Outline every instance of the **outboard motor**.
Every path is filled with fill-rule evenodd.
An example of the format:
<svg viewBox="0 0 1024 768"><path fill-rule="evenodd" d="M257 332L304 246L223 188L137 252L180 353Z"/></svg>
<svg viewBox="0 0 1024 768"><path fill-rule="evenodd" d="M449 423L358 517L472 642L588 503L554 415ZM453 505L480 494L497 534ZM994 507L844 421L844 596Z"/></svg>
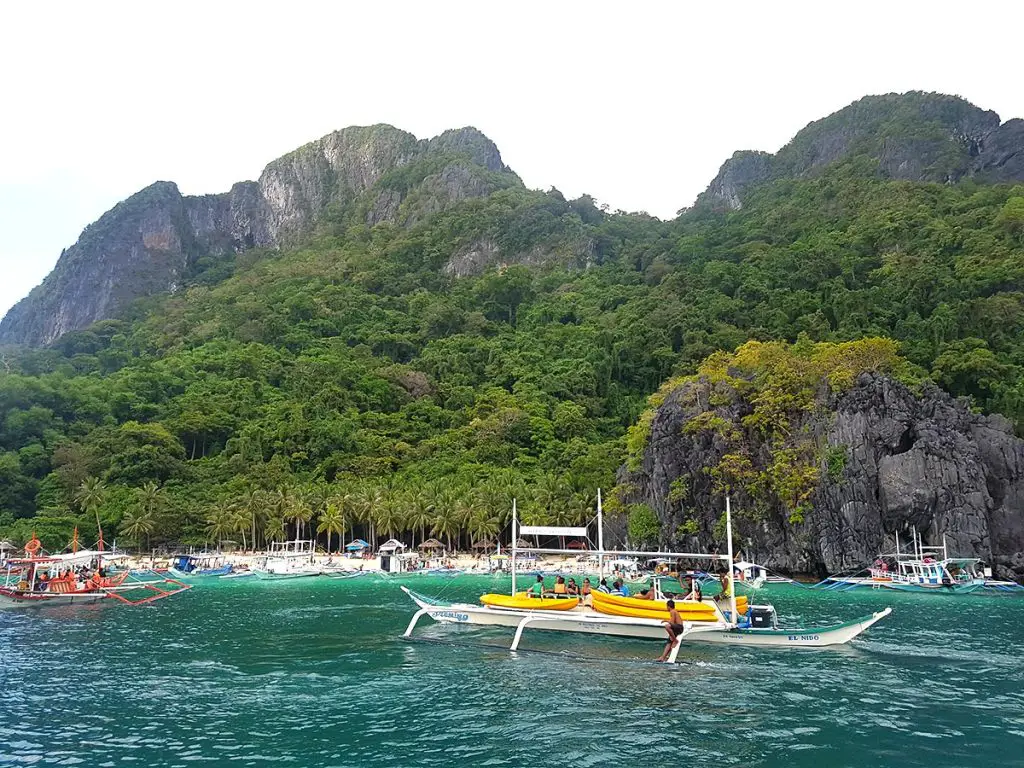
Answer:
<svg viewBox="0 0 1024 768"><path fill-rule="evenodd" d="M749 612L750 624L750 628L755 629L775 629L778 627L777 616L774 606L770 605L752 605Z"/></svg>

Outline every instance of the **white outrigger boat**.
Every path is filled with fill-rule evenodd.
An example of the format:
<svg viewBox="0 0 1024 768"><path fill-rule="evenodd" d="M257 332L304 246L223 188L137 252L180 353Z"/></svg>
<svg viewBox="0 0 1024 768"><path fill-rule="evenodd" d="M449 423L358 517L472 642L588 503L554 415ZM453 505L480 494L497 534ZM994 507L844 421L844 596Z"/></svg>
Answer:
<svg viewBox="0 0 1024 768"><path fill-rule="evenodd" d="M295 540L286 542L273 542L267 554L258 559L252 570L256 577L265 580L281 580L319 576L323 570L315 563L315 542L311 540Z"/></svg>
<svg viewBox="0 0 1024 768"><path fill-rule="evenodd" d="M949 557L945 536L942 546L924 546L919 534L914 530L912 552L901 551L898 532L896 536L896 552L879 556L872 566L853 576L830 576L818 585L825 589L851 589L861 587L923 593L964 594L973 592L986 586L986 574L980 570L980 559Z"/></svg>
<svg viewBox="0 0 1024 768"><path fill-rule="evenodd" d="M480 599L489 604L452 603L435 600L402 587L418 607L403 636L410 639L419 620L425 615L440 623L501 626L516 629L510 650L518 649L526 628L667 641L666 622L655 609L664 605L653 601L648 608L625 609L622 613L606 604L606 598L591 594L592 604L588 606L575 599L572 608L563 610L556 600L532 600L516 592L515 554L518 535L585 535L585 529L535 526L518 526L513 502L512 529L512 597L488 595ZM727 602L707 598L700 601L677 601L677 608L682 609L683 629L667 661L675 662L683 641L754 646L790 647L819 647L845 644L891 613L891 607L838 625L807 628L779 628L774 607L769 605L749 605L745 617L738 614L733 571L729 567L730 595ZM726 503L727 555L712 555L696 553L606 552L603 547L603 522L599 492L597 519L599 568L603 571L604 555L662 556L682 559L709 558L732 564L731 511L728 498ZM573 554L570 550L528 548L533 552L551 554ZM646 602L626 599L617 601L628 604ZM538 608L529 607L531 602L538 603Z"/></svg>

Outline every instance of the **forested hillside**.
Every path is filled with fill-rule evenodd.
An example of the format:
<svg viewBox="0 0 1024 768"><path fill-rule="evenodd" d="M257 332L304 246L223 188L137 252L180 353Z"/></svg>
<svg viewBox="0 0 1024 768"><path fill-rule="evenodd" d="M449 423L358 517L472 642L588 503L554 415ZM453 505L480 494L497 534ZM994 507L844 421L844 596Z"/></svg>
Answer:
<svg viewBox="0 0 1024 768"><path fill-rule="evenodd" d="M414 220L371 222L359 206L329 210L309 237L281 251L257 249L199 260L182 290L138 301L122 316L64 335L47 349L7 348L0 358L0 535L22 540L34 529L48 548L62 547L76 524L92 536L98 512L107 538L141 546L231 539L249 545L301 529L340 534L358 525L362 534L491 538L504 526L513 494L529 519L568 523L590 516L596 487L611 488L626 457L626 433L664 380L693 372L708 355L756 340L848 341L869 337L891 337L916 374L1024 427L1024 186L891 180L860 155L842 158L806 177L773 179L745 191L739 211L699 207L670 222L600 209L587 197L568 202L558 191L530 191L516 185L435 208L419 201Z"/></svg>

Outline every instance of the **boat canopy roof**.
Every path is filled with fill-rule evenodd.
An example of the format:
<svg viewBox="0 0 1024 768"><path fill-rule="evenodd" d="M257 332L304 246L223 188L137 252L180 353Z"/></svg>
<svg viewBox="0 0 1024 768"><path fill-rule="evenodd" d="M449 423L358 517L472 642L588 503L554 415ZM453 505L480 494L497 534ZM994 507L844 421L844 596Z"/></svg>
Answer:
<svg viewBox="0 0 1024 768"><path fill-rule="evenodd" d="M393 552L406 549L406 545L403 543L395 539L390 539L378 548L378 551L383 552Z"/></svg>
<svg viewBox="0 0 1024 768"><path fill-rule="evenodd" d="M102 557L109 556L110 553L93 550L80 550L75 553L54 554L42 557L18 558L9 559L5 562L13 564L29 564L33 563L42 564L85 564Z"/></svg>

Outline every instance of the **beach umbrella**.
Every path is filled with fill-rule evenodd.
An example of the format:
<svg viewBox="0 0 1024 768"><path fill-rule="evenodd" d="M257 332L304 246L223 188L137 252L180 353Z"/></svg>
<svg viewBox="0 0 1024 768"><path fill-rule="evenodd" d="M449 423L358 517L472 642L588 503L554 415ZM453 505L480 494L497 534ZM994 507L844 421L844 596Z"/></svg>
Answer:
<svg viewBox="0 0 1024 768"><path fill-rule="evenodd" d="M444 550L444 545L436 539L432 538L424 542L420 545L419 549L424 550Z"/></svg>
<svg viewBox="0 0 1024 768"><path fill-rule="evenodd" d="M484 541L478 542L473 545L473 549L482 550L488 550L495 549L496 545L493 541L487 540L489 541Z"/></svg>

